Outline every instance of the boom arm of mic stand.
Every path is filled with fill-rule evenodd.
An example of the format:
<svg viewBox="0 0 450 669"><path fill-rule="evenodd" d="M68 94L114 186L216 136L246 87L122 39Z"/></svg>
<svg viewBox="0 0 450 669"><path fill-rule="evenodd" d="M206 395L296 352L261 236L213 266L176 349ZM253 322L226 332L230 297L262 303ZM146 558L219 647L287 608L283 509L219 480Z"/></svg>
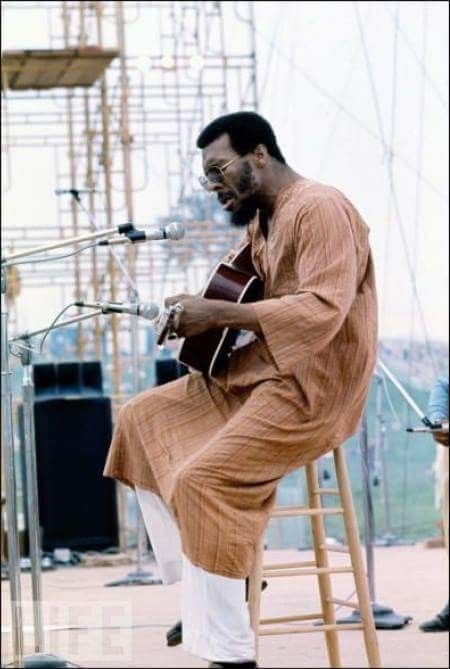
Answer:
<svg viewBox="0 0 450 669"><path fill-rule="evenodd" d="M9 342L12 343L44 333L48 331L52 331L59 328L63 327L88 319L98 315L102 315L103 312L100 310L87 314L78 316L59 323L54 324L51 328L44 328L31 332L26 332L9 339Z"/></svg>
<svg viewBox="0 0 450 669"><path fill-rule="evenodd" d="M126 280L132 292L133 298L138 302L139 295L137 286L135 282L131 277L121 260L111 247L109 247L109 251ZM83 204L79 196L79 191L74 191L78 194L78 198L71 190L71 193L79 206L86 215L89 221L94 228L98 231L98 226L93 216ZM129 240L134 230L134 225L130 223L121 227L121 231Z"/></svg>
<svg viewBox="0 0 450 669"><path fill-rule="evenodd" d="M22 257L31 256L47 251L82 242L100 238L103 237L107 238L117 234L118 230L117 226L114 227L88 234L59 241L55 243L44 245L2 257L2 266L9 266L14 265L14 261Z"/></svg>
<svg viewBox="0 0 450 669"><path fill-rule="evenodd" d="M445 422L435 424L430 428L425 426L421 427L410 427L406 428L406 431L412 433L430 433L432 434L438 432L449 433L449 425L448 421L443 421Z"/></svg>
<svg viewBox="0 0 450 669"><path fill-rule="evenodd" d="M382 361L378 357L377 364L382 370L390 380L400 393L409 405L415 412L419 417L421 421L425 426L429 428L434 428L433 424L423 411L420 408L402 385L398 380Z"/></svg>

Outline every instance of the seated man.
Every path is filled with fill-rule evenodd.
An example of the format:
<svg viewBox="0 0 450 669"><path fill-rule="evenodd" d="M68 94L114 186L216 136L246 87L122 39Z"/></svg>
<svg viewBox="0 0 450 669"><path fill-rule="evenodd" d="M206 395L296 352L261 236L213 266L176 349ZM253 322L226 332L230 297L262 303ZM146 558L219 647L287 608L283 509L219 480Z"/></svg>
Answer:
<svg viewBox="0 0 450 669"><path fill-rule="evenodd" d="M338 446L357 430L367 397L377 351L377 299L368 227L353 204L337 189L303 177L286 164L270 124L255 112L239 112L218 118L203 130L196 143L203 151L202 185L217 197L231 217L230 223L244 227L256 274L264 281L264 299L246 304L181 294L166 299L167 305L177 305L176 335L187 338L211 330L228 328L253 332L252 341L232 352L225 369L213 377L195 371L172 382L137 395L120 409L104 474L135 488L164 583L182 580L182 637L184 649L211 662L211 667L237 666L256 667L255 639L245 601L245 583L255 559L255 549L270 516L281 477Z"/></svg>
<svg viewBox="0 0 450 669"><path fill-rule="evenodd" d="M449 479L448 475L449 469L449 435L448 431L440 431L433 433L433 439L441 446L438 446L436 474L438 478L439 496L442 501L444 535L447 553L448 551L448 521L449 507L448 503L449 495ZM428 410L428 416L433 423L441 423L445 421L448 423L449 411L449 378L439 377L432 390L430 396ZM449 631L449 602L435 617L430 620L424 622L418 627L425 632L432 632Z"/></svg>

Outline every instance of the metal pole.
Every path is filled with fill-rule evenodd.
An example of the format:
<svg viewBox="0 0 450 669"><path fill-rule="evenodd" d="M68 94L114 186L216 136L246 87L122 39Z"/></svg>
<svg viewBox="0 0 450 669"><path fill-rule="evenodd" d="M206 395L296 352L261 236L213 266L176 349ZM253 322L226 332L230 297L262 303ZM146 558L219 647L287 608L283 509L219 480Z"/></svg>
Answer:
<svg viewBox="0 0 450 669"><path fill-rule="evenodd" d="M2 443L5 468L5 483L7 522L8 569L10 585L11 613L11 620L13 643L13 667L22 667L23 649L22 606L21 599L20 566L20 553L17 520L16 497L16 483L14 457L14 444L12 410L11 372L9 366L8 317L6 306L6 270L2 269L1 276L1 375L2 379L1 388L2 436Z"/></svg>
<svg viewBox="0 0 450 669"><path fill-rule="evenodd" d="M104 313L100 310L87 314L78 316L59 323L54 324L51 329L52 330L67 326L80 321L88 319ZM10 338L9 342L14 342L19 341L27 337L32 337L37 335L42 334L47 332L49 328L45 327L40 329L30 332L23 333L17 336Z"/></svg>
<svg viewBox="0 0 450 669"><path fill-rule="evenodd" d="M111 223L113 219L111 162L110 139L110 115L111 111L108 99L108 91L106 73L100 79L101 113L102 127L101 131L102 139L102 159L104 179L106 219ZM117 317L112 315L110 325L112 352L112 382L113 392L116 396L120 394L121 380L120 349ZM118 482L116 488L119 519L119 546L122 551L126 551L127 547L126 524L126 499L124 487ZM103 17L104 3L97 0L94 4L95 8L97 35L97 43L100 48L103 44ZM111 300L116 301L117 289L116 268L112 257L110 257L107 265L110 281Z"/></svg>
<svg viewBox="0 0 450 669"><path fill-rule="evenodd" d="M111 167L112 159L110 147L110 117L111 111L108 99L108 92L106 74L103 74L100 80L101 102L102 136L102 160L104 175L106 219L108 224L112 224L113 218L112 191L112 182ZM120 355L119 335L117 324L117 317L113 314L110 322L111 326L112 346L112 376L114 393L119 395L121 382ZM104 2L95 1L98 47L103 45L103 29L102 22L103 20ZM108 263L108 269L110 277L110 288L112 301L117 301L117 285L116 268L112 257L110 257ZM120 546L124 547L125 541Z"/></svg>
<svg viewBox="0 0 450 669"><path fill-rule="evenodd" d="M131 150L131 138L129 130L128 97L129 98L126 54L125 27L123 2L118 1L116 5L116 22L119 51L121 92L120 109L120 122L126 209L128 221L134 221ZM130 342L132 361L133 390L136 395L141 391L140 377L139 322L137 316L130 316ZM137 561L135 577L145 577L153 575L149 572L144 572L142 568L143 548L145 543L146 533L140 508L136 496L136 557ZM136 268L137 248L132 246L127 251L128 268L131 276L136 282ZM129 286L129 301L139 301L137 291Z"/></svg>
<svg viewBox="0 0 450 669"><path fill-rule="evenodd" d="M361 454L361 462L364 517L364 534L366 553L366 562L368 585L375 625L376 629L401 629L413 619L409 616L398 615L391 607L376 603L375 598L374 542L374 517L369 472L369 446L367 413L365 409L362 419L359 435L359 439ZM350 616L337 620L339 624L361 622L360 610L354 610Z"/></svg>
<svg viewBox="0 0 450 669"><path fill-rule="evenodd" d="M22 397L23 401L24 445L26 476L25 481L27 505L28 529L31 570L35 655L25 656L18 666L46 669L57 667L75 667L74 663L69 663L62 657L44 653L44 645L45 641L42 615L41 560L41 549L36 457L34 422L34 385L32 375L32 352L29 348L31 335L21 337L26 347L21 349L21 359L23 367ZM77 320L82 320L79 316Z"/></svg>
<svg viewBox="0 0 450 669"><path fill-rule="evenodd" d="M375 434L376 448L380 458L381 468L381 488L383 500L385 535L387 537L391 535L391 527L390 506L388 480L388 476L386 460L386 426L382 410L383 388L383 382L381 376L375 375L376 383L376 429Z"/></svg>
<svg viewBox="0 0 450 669"><path fill-rule="evenodd" d="M83 91L84 111L84 120L86 140L86 176L85 181L88 191L89 211L93 219L95 210L95 200L93 190L95 185L93 163L93 142L95 135L95 131L91 126L90 101L90 95L89 88ZM99 295L98 266L97 249L94 246L91 250L92 269L91 278L93 295ZM93 327L95 356L98 360L102 360L102 331L99 319L95 319ZM86 46L86 32L85 19L86 7L84 2L79 2L80 18L80 46Z"/></svg>
<svg viewBox="0 0 450 669"><path fill-rule="evenodd" d="M255 25L254 2L250 0L249 5L250 18L249 22L251 49L251 54L253 65L253 70L251 76L253 92L253 106L255 111L258 111L258 99L257 76L257 68L256 45Z"/></svg>
<svg viewBox="0 0 450 669"><path fill-rule="evenodd" d="M133 384L134 392L137 394L140 390L140 366L138 326L138 316L131 316L131 342L132 362ZM136 528L137 556L137 561L136 574L143 575L142 566L143 545L145 537L145 529L139 504L136 496L136 506L137 524ZM145 576L152 574L149 571Z"/></svg>
<svg viewBox="0 0 450 669"><path fill-rule="evenodd" d="M364 520L365 530L364 534L366 551L367 573L370 597L372 604L375 600L374 556L373 550L374 530L373 507L369 475L369 453L368 432L367 413L364 412L361 424L360 433L361 464L362 472L363 494Z"/></svg>
<svg viewBox="0 0 450 669"><path fill-rule="evenodd" d="M72 90L66 90L67 111L68 151L70 182L70 188L76 188L76 172L75 149L74 131L72 98L74 94ZM70 38L69 32L70 26L70 14L67 2L62 2L62 12L64 39L64 44L65 48L69 48ZM78 255L75 255L73 260L75 285L74 295L77 302L81 299L81 282L80 263ZM72 230L75 237L78 233L79 228L78 219L78 209L73 197L70 202L71 208ZM83 361L84 355L84 341L81 321L77 327L77 351L79 359Z"/></svg>
<svg viewBox="0 0 450 669"><path fill-rule="evenodd" d="M31 571L35 649L37 653L42 652L44 647L44 634L42 616L41 581L41 549L39 511L34 423L34 385L32 375L32 352L27 348L21 352L21 358L23 369L22 395L23 399L24 447L26 478L25 482L26 490L28 525L29 544ZM24 338L24 343L29 347L29 338Z"/></svg>
<svg viewBox="0 0 450 669"><path fill-rule="evenodd" d="M432 427L432 423L401 384L383 362L378 357L377 364L382 370L390 380L400 393L406 401L408 405L412 408L419 417L424 425L428 427Z"/></svg>
<svg viewBox="0 0 450 669"><path fill-rule="evenodd" d="M105 238L119 234L118 226L97 231L97 232L86 234L76 237L63 239L56 242L35 247L22 251L3 256L2 261L2 266L9 266L14 265L16 260L44 252L61 248L65 246L72 245L82 242L89 241L93 241L103 237Z"/></svg>

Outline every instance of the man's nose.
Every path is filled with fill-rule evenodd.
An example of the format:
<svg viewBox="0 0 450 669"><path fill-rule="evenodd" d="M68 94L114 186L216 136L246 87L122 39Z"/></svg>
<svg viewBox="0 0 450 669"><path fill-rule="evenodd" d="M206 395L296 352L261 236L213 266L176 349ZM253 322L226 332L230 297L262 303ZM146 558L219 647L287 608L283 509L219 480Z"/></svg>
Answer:
<svg viewBox="0 0 450 669"><path fill-rule="evenodd" d="M206 192L207 192L209 196L214 196L224 190L224 188L223 184L215 182L209 182L206 187Z"/></svg>
<svg viewBox="0 0 450 669"><path fill-rule="evenodd" d="M219 182L209 182L207 187L208 191L212 193L216 193L223 189L223 183Z"/></svg>

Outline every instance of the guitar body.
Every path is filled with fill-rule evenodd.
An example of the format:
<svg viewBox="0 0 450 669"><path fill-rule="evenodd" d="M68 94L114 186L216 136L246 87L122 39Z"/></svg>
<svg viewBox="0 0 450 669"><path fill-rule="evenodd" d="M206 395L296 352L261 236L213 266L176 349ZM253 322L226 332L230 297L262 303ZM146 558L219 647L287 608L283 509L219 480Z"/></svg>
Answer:
<svg viewBox="0 0 450 669"><path fill-rule="evenodd" d="M203 298L229 301L235 303L242 303L258 301L263 298L263 283L256 273L251 258L251 247L249 243L228 262L220 262L213 272L202 294ZM198 335L183 339L178 353L178 360L182 363L209 376L215 376L225 368L230 354L241 331L228 328L210 330Z"/></svg>

